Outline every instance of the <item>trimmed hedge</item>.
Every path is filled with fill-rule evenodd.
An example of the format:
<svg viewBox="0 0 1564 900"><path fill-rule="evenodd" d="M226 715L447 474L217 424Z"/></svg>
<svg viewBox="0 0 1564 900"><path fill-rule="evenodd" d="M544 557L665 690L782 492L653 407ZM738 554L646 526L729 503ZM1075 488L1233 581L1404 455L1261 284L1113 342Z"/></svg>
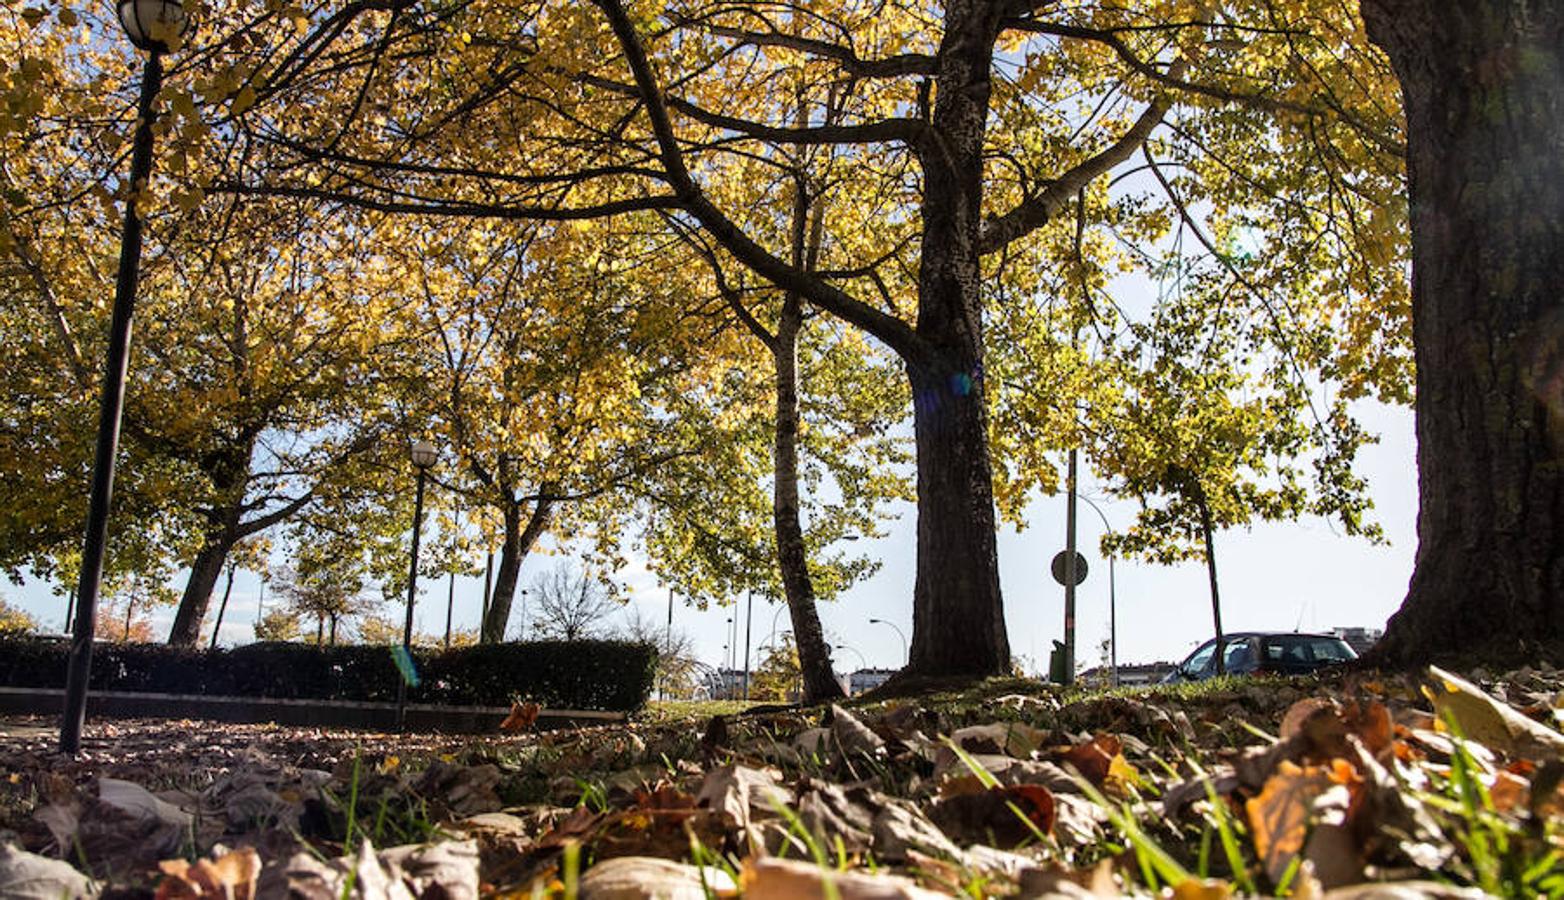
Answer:
<svg viewBox="0 0 1564 900"><path fill-rule="evenodd" d="M392 648L381 646L344 646L317 648L308 644L271 642L214 650L189 650L158 644L96 644L93 653L91 689L224 696L394 702L400 678ZM653 687L657 651L652 645L620 641L538 641L470 646L447 651L413 648L418 684L409 688L408 702L458 706L502 706L519 697L534 700L550 708L628 711L643 706ZM0 686L64 688L69 643L57 639L0 638Z"/></svg>

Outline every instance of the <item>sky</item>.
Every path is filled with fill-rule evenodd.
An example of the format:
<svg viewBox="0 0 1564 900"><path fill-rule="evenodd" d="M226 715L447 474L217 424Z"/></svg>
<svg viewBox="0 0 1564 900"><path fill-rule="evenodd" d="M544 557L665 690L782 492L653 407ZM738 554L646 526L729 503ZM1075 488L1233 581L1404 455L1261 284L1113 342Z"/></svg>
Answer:
<svg viewBox="0 0 1564 900"><path fill-rule="evenodd" d="M1318 517L1222 532L1215 542L1225 630L1322 630L1340 626L1381 626L1400 604L1409 578L1415 549L1416 474L1411 410L1368 404L1358 407L1365 429L1381 434L1381 441L1360 451L1358 471L1368 480L1376 517L1389 541L1379 546L1345 535ZM900 666L905 650L899 632L910 637L912 588L915 571L915 510L904 504L883 539L859 541L851 547L884 562L878 573L819 609L829 641L841 647L835 654L838 670ZM1213 632L1207 575L1202 561L1166 567L1123 559L1113 565L1119 663L1178 661ZM1049 560L1064 547L1065 497L1038 497L1028 508L1026 530L1003 529L998 542L1003 596L1012 651L1025 672L1045 671L1051 640L1063 638L1063 590L1048 574ZM1099 662L1098 646L1109 634L1109 567L1096 548L1103 522L1083 502L1079 508L1079 550L1088 557L1089 575L1078 591L1077 660L1088 667ZM743 668L745 597L736 605L700 611L675 601L674 627L692 635L699 660L715 666L724 662L729 616L739 613L736 665ZM221 635L224 644L250 642L262 585L253 573L239 572ZM633 605L649 620L663 622L668 612L668 594L649 571L635 566L620 573ZM34 582L6 594L38 617L47 630L63 630L64 599ZM752 665L759 665L759 647L790 626L780 607L756 598L749 640ZM420 632L444 633L448 583L424 581L415 616ZM453 616L456 627L476 628L483 590L481 577L456 579ZM1135 515L1134 503L1109 500L1085 473L1080 492L1097 504L1112 527L1127 527ZM523 566L522 585L568 557L535 554ZM165 607L153 619L155 633L166 635L173 609ZM869 623L875 617L896 626Z"/></svg>

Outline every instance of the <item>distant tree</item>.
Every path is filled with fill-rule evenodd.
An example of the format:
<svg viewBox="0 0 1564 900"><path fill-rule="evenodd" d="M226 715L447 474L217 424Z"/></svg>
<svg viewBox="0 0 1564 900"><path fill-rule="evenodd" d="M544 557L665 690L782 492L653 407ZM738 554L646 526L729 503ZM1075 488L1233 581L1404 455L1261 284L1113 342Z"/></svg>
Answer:
<svg viewBox="0 0 1564 900"><path fill-rule="evenodd" d="M623 633L628 639L649 644L657 648L658 660L656 675L657 689L666 696L687 697L694 693L699 681L693 638L684 630L670 628L667 624L645 614L638 607L629 607Z"/></svg>
<svg viewBox="0 0 1564 900"><path fill-rule="evenodd" d="M38 630L39 624L36 619L24 610L0 599L0 637L13 637L33 633Z"/></svg>
<svg viewBox="0 0 1564 900"><path fill-rule="evenodd" d="M603 582L581 568L565 565L541 575L533 581L530 592L536 605L533 626L538 637L574 640L595 637L608 630L606 620L621 608L621 603L611 596Z"/></svg>
<svg viewBox="0 0 1564 900"><path fill-rule="evenodd" d="M297 615L290 610L278 608L265 613L254 628L256 641L295 641L302 637L302 627Z"/></svg>
<svg viewBox="0 0 1564 900"><path fill-rule="evenodd" d="M801 678L801 667L797 649L791 633L784 633L775 645L770 648L754 673L750 687L750 695L753 700L782 702L798 692Z"/></svg>

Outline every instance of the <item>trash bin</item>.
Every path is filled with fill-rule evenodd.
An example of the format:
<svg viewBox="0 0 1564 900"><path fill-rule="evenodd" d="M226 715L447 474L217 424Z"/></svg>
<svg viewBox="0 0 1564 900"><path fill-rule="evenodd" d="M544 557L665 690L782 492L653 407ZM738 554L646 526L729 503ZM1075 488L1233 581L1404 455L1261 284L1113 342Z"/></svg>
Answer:
<svg viewBox="0 0 1564 900"><path fill-rule="evenodd" d="M1054 640L1049 660L1049 679L1052 683L1061 684L1067 683L1066 658L1066 649L1064 643L1058 640Z"/></svg>

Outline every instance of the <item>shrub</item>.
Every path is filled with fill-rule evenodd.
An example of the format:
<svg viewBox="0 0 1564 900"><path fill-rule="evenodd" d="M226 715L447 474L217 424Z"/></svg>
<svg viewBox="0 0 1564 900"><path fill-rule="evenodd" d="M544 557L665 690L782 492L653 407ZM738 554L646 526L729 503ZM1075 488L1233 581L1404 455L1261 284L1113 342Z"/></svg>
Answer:
<svg viewBox="0 0 1564 900"><path fill-rule="evenodd" d="M356 701L395 701L399 678L393 647L358 645L322 648L296 643L269 642L215 650L190 650L158 644L99 644L94 647L91 689L98 690ZM408 691L409 702L448 705L500 706L515 698L531 699L551 708L634 710L645 704L653 684L657 650L648 644L619 641L578 640L476 645L445 651L414 647L412 660L420 682ZM0 684L15 687L64 688L69 643L65 641L31 638L0 638Z"/></svg>

